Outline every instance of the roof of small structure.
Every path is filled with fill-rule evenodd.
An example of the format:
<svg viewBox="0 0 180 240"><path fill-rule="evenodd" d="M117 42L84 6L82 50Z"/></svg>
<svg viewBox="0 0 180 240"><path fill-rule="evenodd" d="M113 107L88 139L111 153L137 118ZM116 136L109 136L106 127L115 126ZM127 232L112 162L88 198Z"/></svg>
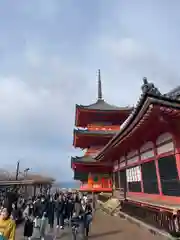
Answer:
<svg viewBox="0 0 180 240"><path fill-rule="evenodd" d="M30 184L30 182L37 183L51 183L56 180L50 177L44 176L37 174L33 174L29 173L28 175L27 173L27 176L22 175L24 174L19 174L18 179L18 181L23 181L28 183L28 180ZM16 179L15 173L11 173L6 170L2 169L0 169L0 182L11 182L15 183Z"/></svg>
<svg viewBox="0 0 180 240"><path fill-rule="evenodd" d="M29 174L24 178L27 180L31 180L39 182L43 182L41 183L46 182L53 182L56 180L54 178L46 176L44 176L37 174Z"/></svg>
<svg viewBox="0 0 180 240"><path fill-rule="evenodd" d="M101 158L105 152L109 147L112 148L121 139L128 133L128 130L131 125L135 120L141 110L146 113L147 108L152 104L166 105L167 106L173 108L180 109L180 99L179 101L177 96L177 98L173 97L173 99L170 95L166 94L162 95L156 87L155 87L153 83L148 83L146 78L145 80L144 78L144 83L142 87L143 92L136 106L132 112L126 120L121 126L121 129L116 134L100 152L98 152L97 156L94 158L97 160L101 159Z"/></svg>

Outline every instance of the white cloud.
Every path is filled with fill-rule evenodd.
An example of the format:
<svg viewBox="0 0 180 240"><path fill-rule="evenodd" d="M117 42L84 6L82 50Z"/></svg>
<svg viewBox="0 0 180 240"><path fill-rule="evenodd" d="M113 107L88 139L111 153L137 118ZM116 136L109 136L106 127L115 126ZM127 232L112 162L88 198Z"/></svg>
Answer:
<svg viewBox="0 0 180 240"><path fill-rule="evenodd" d="M73 137L73 129L75 114L75 104L92 104L96 99L97 92L96 77L97 68L101 68L103 92L105 99L110 103L122 106L130 104L135 104L140 94L140 87L142 83L142 77L147 76L149 80L154 82L164 92L179 84L179 70L171 60L163 57L163 53L167 48L162 48L161 52L155 50L160 48L164 39L159 38L155 45L152 43L156 35L151 29L151 38L149 42L141 37L141 33L147 33L148 26L144 26L141 15L138 11L145 13L140 9L135 13L139 20L137 25L132 24L134 10L126 3L125 9L127 13L121 21L118 19L123 17L122 13L124 5L118 7L119 1L114 1L113 5L107 1L100 1L99 6L92 0L88 8L80 2L76 4L75 12L72 1L28 1L19 0L12 9L12 14L2 17L3 27L0 23L3 40L6 44L1 44L0 51L5 55L0 57L1 61L0 70L0 151L1 165L14 167L17 159L22 158L22 167L31 167L35 170L55 175L59 180L71 178L70 161L70 155L79 155L79 150L74 151L72 147ZM139 28L138 38L133 33ZM12 24L17 25L13 33ZM129 8L131 9L131 16L128 16ZM7 13L10 8L7 3ZM94 13L94 6L98 7ZM128 31L124 31L128 26Z"/></svg>
<svg viewBox="0 0 180 240"><path fill-rule="evenodd" d="M130 91L134 89L136 93L140 94L140 86L142 83L142 78L145 76L156 85L161 88L162 92L165 92L177 84L179 77L179 71L173 65L166 61L148 45L141 43L136 39L130 38L117 38L101 37L99 41L99 45L106 53L112 61L110 67L114 66L113 70L118 70L115 75L119 74L119 78L124 77L129 81L123 81L123 83L118 81L115 83L119 84L123 84L124 89L129 89ZM129 82L133 88L128 88ZM130 95L130 99L134 100ZM139 93L137 92L139 88Z"/></svg>

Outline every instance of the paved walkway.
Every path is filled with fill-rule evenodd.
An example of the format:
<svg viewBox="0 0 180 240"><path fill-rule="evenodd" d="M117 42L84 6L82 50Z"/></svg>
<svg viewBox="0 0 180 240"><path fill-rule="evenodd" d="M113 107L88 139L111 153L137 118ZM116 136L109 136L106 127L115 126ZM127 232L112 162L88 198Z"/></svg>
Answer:
<svg viewBox="0 0 180 240"><path fill-rule="evenodd" d="M89 239L96 240L133 240L131 239L138 240L164 240L164 238L157 236L152 235L148 230L142 229L135 224L130 223L126 220L118 218L120 217L115 217L106 215L100 211L97 211L94 219L93 222ZM59 232L57 239L67 240L71 240L72 239L70 231L70 229L66 228L64 230ZM23 238L22 236L23 232L22 227L19 227L19 229L17 229L17 233L16 240L22 240ZM53 239L53 235L49 235L45 240L51 240Z"/></svg>

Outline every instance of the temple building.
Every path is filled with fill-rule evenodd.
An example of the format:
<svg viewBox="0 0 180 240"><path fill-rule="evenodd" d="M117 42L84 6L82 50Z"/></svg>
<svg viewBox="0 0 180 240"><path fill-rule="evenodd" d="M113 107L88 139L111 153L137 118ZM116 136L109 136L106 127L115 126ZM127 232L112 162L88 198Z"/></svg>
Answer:
<svg viewBox="0 0 180 240"><path fill-rule="evenodd" d="M103 192L112 192L112 164L110 161L102 162L98 161L94 158L110 141L116 134L120 129L122 124L132 111L133 108L129 107L119 107L111 105L104 100L102 94L102 88L100 70L98 72L98 93L97 100L95 103L86 106L82 105L76 105L75 122L75 126L73 144L74 148L80 148L86 151L84 155L79 157L77 156L71 158L71 166L74 171L74 180L80 180L81 184L80 191Z"/></svg>
<svg viewBox="0 0 180 240"><path fill-rule="evenodd" d="M180 232L179 215L180 211L180 137L180 87L166 94L161 94L159 90L155 87L153 83L149 83L145 77L142 89L142 93L136 106L121 127L118 133L96 154L95 158L96 162L106 164L110 162L113 164L113 178L115 186L114 194L118 198L123 191L122 204L122 209L127 213L155 226L169 232Z"/></svg>

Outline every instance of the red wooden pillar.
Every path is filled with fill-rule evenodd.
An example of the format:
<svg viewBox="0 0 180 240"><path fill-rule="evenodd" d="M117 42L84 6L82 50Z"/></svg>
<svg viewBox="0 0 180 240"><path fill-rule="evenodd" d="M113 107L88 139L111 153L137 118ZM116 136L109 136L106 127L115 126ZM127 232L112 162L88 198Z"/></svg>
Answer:
<svg viewBox="0 0 180 240"><path fill-rule="evenodd" d="M176 163L178 175L178 176L180 180L180 140L179 136L177 136L174 138L175 146L175 153Z"/></svg>
<svg viewBox="0 0 180 240"><path fill-rule="evenodd" d="M159 194L161 197L163 195L162 192L161 180L159 171L158 162L158 155L156 145L154 145L155 161L154 159L155 163L156 171L158 186Z"/></svg>
<svg viewBox="0 0 180 240"><path fill-rule="evenodd" d="M141 187L141 192L144 193L144 189L143 178L141 164L141 154L139 149L138 152L139 160L138 160L140 168L141 174L141 183L140 181Z"/></svg>

